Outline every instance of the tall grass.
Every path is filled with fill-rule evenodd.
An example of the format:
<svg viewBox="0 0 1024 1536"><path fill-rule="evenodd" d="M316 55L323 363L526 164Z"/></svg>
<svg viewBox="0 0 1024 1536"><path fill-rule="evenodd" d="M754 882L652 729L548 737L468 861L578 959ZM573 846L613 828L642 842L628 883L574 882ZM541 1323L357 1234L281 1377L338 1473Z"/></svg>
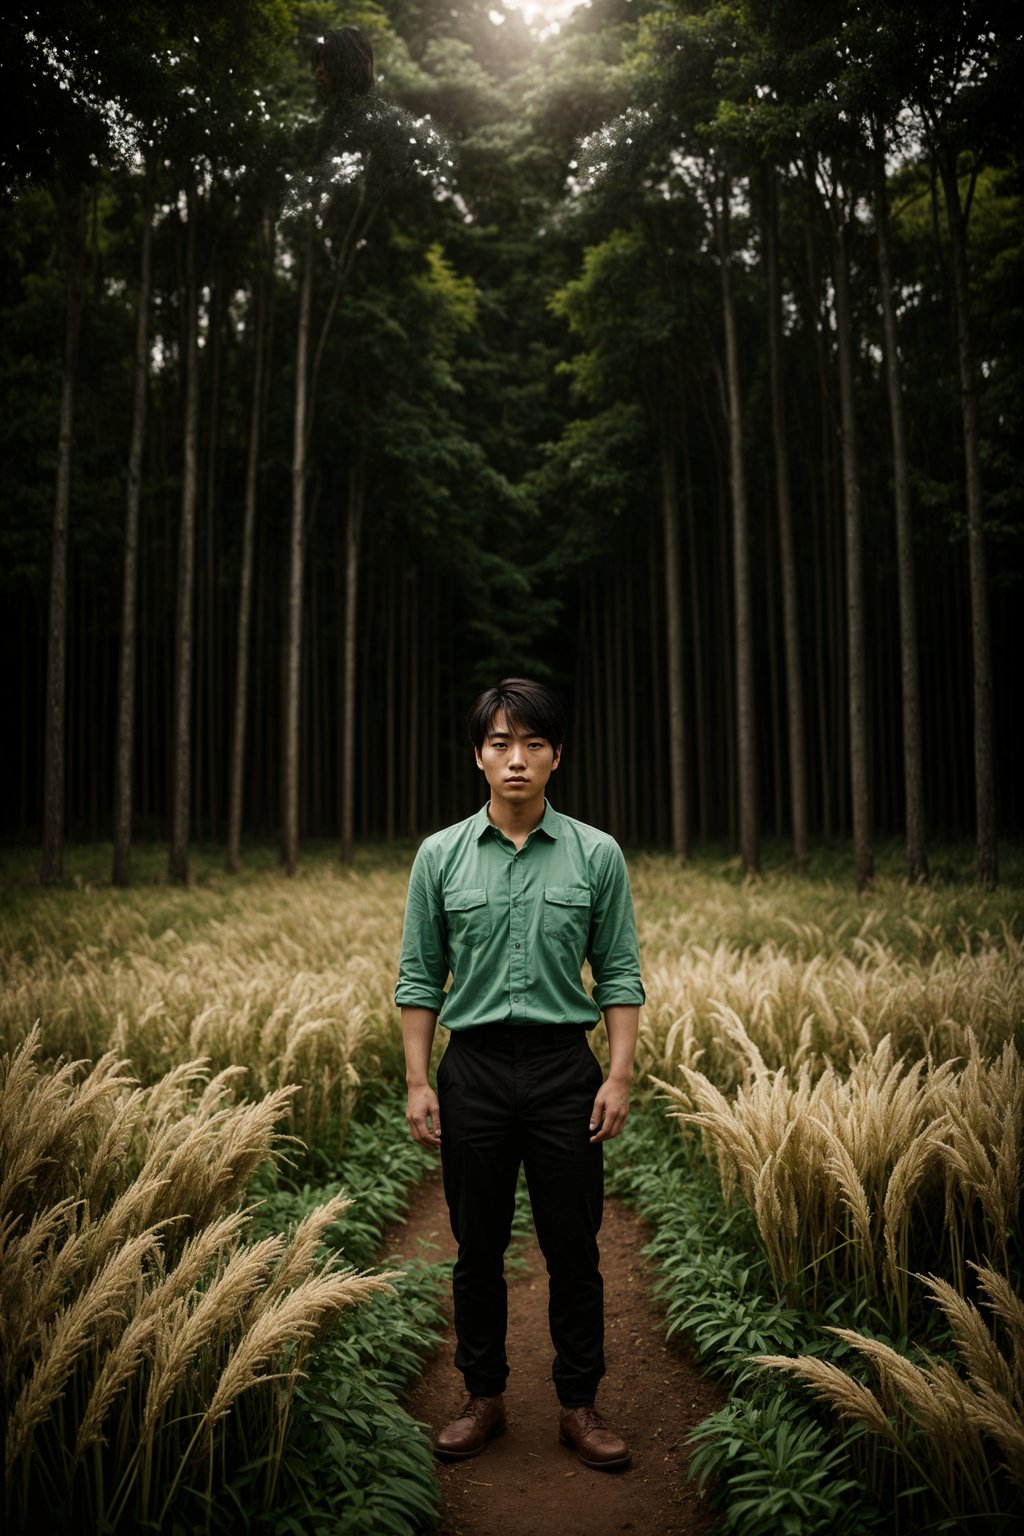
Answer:
<svg viewBox="0 0 1024 1536"><path fill-rule="evenodd" d="M643 1012L639 1052L643 1070L670 1079L682 1068L698 1067L725 1091L739 1086L748 1067L747 1049L732 1025L738 1023L767 1066L817 1074L875 1049L886 1038L896 1054L945 1060L977 1046L986 1054L998 1052L1008 1039L1024 1045L1024 945L1010 933L964 932L961 950L909 955L863 933L878 926L875 912L867 910L848 950L830 951L822 934L822 948L803 954L806 924L799 943L785 946L774 940L742 949L720 940L713 948L692 945L681 954L656 942L657 923L645 930L647 1006Z"/></svg>
<svg viewBox="0 0 1024 1536"><path fill-rule="evenodd" d="M951 1285L936 1277L921 1277L930 1295L945 1315L956 1348L957 1364L928 1356L919 1365L882 1341L839 1327L830 1330L870 1362L879 1385L873 1390L839 1366L811 1357L761 1356L758 1365L781 1370L801 1380L844 1418L862 1425L910 1466L912 1476L926 1487L947 1516L960 1526L994 1520L1008 1514L1007 1483L1024 1496L1024 1301L999 1272L975 1265L984 1308L991 1314L991 1323Z"/></svg>
<svg viewBox="0 0 1024 1536"><path fill-rule="evenodd" d="M836 1319L838 1305L871 1317L874 1333L833 1326L831 1333L876 1369L877 1390L818 1351L760 1362L798 1377L871 1434L896 1463L895 1488L924 1520L981 1521L1001 1530L1024 1477L1024 1306L1020 1294L1020 1218L1024 1143L1024 950L1019 892L991 896L943 885L924 893L882 880L862 902L818 881L797 890L784 878L744 886L722 882L704 901L700 878L681 877L695 900L672 902L663 871L653 866L639 879L649 1004L642 1017L640 1057L687 1137L699 1134L727 1200L739 1193L753 1213L779 1301ZM924 1356L906 1345L908 1330L928 1329L927 1299L937 1302L952 1336L952 1357L938 1339ZM976 1304L979 1292L994 1321L989 1330Z"/></svg>
<svg viewBox="0 0 1024 1536"><path fill-rule="evenodd" d="M1008 1267L1008 1240L1020 1205L1022 1134L1024 1130L1024 1065L1014 1045L1007 1041L998 1057L986 1062L971 1034L965 1059L939 1062L895 1058L889 1038L852 1061L843 1073L828 1065L816 1078L806 1063L795 1076L783 1068L769 1069L738 1017L721 1015L722 1024L748 1062L744 1083L729 1097L697 1069L682 1067L683 1084L660 1084L682 1126L697 1127L718 1164L726 1197L738 1186L754 1213L780 1298L816 1307L837 1286L867 1298L882 1294L903 1329L908 1323L910 1270L935 1264L964 1290L967 1263L988 1256Z"/></svg>
<svg viewBox="0 0 1024 1536"><path fill-rule="evenodd" d="M11 1081L47 1081L62 1131L38 1153L22 1109L4 1132L11 1155L12 1214L0 1214L2 1282L14 1288L3 1310L4 1406L22 1510L51 1464L63 1499L85 1488L83 1465L92 1458L98 1511L158 1517L157 1492L211 1468L215 1436L273 1460L289 1391L266 1380L301 1363L306 1323L289 1323L297 1343L285 1348L277 1328L289 1306L317 1329L316 1298L342 1281L316 1265L313 1227L299 1245L247 1243L236 1203L256 1148L289 1131L329 1154L338 1149L367 1082L400 1075L400 1042L392 996L409 850L362 856L355 872L313 855L293 882L265 866L231 882L201 860L198 884L184 893L155 882L124 893L98 884L86 854L72 889L40 893L23 872L0 893L0 1047L12 1052ZM631 861L649 1002L640 1019L638 1098L650 1075L689 1136L700 1134L728 1195L739 1192L753 1211L779 1296L824 1310L851 1296L899 1334L923 1320L925 1296L971 1309L978 1283L1014 1287L1019 1260L1024 1026L1024 910L1018 886L983 893L961 879L958 864L927 888L909 887L886 868L863 898L833 863L806 880L776 870L747 882L732 861L707 859L687 867L650 854ZM102 1058L87 1075L64 1066L44 1075L18 1047L35 1020L42 1054ZM905 1419L908 1475L939 1420ZM991 1389L960 1373L977 1401L970 1410L983 1447L1001 1443L980 1422ZM950 1508L969 1486L936 1454ZM1014 1382L1021 1362L970 1325L975 1350L1000 1350ZM894 1425L900 1412L882 1384L876 1402ZM927 1386L952 1392L945 1359ZM130 1058L142 1085L127 1081L120 1059ZM931 1370L906 1355L906 1370Z"/></svg>
<svg viewBox="0 0 1024 1536"><path fill-rule="evenodd" d="M342 1309L389 1288L389 1275L356 1274L320 1257L321 1236L346 1203L340 1196L312 1211L293 1234L248 1241L240 1199L255 1170L281 1150L280 1124L292 1089L281 1087L257 1102L232 1102L232 1069L212 1076L201 1062L183 1062L151 1086L143 1089L112 1053L90 1068L67 1062L45 1069L38 1064L38 1030L0 1062L0 1421L3 1425L5 1523L12 1532L38 1527L138 1528L163 1521L183 1481L207 1491L228 1462L263 1459L267 1494L272 1494L294 1388L310 1346Z"/></svg>
<svg viewBox="0 0 1024 1536"><path fill-rule="evenodd" d="M286 1084L298 1084L287 1105L287 1128L312 1146L340 1146L364 1079L394 1073L401 1053L392 999L404 886L402 874L385 869L354 878L328 867L309 873L295 886L269 874L250 879L238 894L149 889L129 898L122 892L92 891L69 904L66 893L17 906L0 925L0 1042L10 1050L33 1021L39 1021L44 1052L94 1058L109 1049L129 1058L144 1080L149 1082L182 1061L204 1056L217 1071L245 1064L245 1091L271 1093Z"/></svg>

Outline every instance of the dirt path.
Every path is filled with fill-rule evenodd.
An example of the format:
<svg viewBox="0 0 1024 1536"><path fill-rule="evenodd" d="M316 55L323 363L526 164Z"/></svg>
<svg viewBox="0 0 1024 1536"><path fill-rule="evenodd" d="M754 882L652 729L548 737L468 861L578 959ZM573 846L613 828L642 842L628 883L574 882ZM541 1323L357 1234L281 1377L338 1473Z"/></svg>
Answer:
<svg viewBox="0 0 1024 1536"><path fill-rule="evenodd" d="M586 1468L557 1439L558 1404L550 1378L552 1352L546 1317L546 1276L542 1257L533 1243L526 1251L529 1269L510 1283L508 1352L512 1371L506 1397L510 1429L476 1459L437 1466L443 1504L441 1536L614 1536L623 1532L681 1536L712 1531L713 1523L686 1477L685 1433L722 1403L722 1393L685 1354L665 1341L661 1314L649 1295L654 1272L640 1253L648 1235L634 1214L616 1201L608 1200L600 1240L606 1299L606 1353L608 1372L597 1402L607 1421L627 1438L634 1460L625 1473L600 1473ZM455 1258L440 1182L435 1177L417 1191L406 1222L391 1230L387 1253L404 1257L419 1253L421 1240L437 1245L432 1258ZM452 1361L454 1339L449 1333L405 1402L411 1415L437 1428L455 1414L464 1394Z"/></svg>

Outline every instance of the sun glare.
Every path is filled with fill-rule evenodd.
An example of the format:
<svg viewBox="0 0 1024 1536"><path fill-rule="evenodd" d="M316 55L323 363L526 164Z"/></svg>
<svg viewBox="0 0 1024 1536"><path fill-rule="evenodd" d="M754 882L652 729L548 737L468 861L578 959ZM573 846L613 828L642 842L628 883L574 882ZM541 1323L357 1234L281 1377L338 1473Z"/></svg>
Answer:
<svg viewBox="0 0 1024 1536"><path fill-rule="evenodd" d="M579 5L590 7L591 0L500 0L488 14L495 25L503 25L506 11L519 11L528 28L542 38L559 33L562 24Z"/></svg>

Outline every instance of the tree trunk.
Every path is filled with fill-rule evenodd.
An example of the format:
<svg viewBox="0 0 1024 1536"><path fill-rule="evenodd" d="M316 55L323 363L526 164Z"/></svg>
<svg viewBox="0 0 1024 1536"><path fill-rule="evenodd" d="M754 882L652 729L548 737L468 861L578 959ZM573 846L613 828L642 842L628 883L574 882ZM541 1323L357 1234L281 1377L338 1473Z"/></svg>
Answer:
<svg viewBox="0 0 1024 1536"><path fill-rule="evenodd" d="M152 239L153 227L152 182L147 175L143 206L144 216L134 369L133 412L127 479L122 621L119 661L117 735L114 794L112 884L127 887L130 882L136 646L139 511L149 369L149 317L152 274Z"/></svg>
<svg viewBox="0 0 1024 1536"><path fill-rule="evenodd" d="M749 548L749 524L743 456L743 428L738 347L731 275L730 218L731 183L727 177L722 180L720 205L715 219L724 320L733 537L733 578L735 606L738 782L739 800L739 845L745 873L757 873L760 863L753 641Z"/></svg>
<svg viewBox="0 0 1024 1536"><path fill-rule="evenodd" d="M385 836L389 845L395 841L397 828L396 702L396 614L398 603L399 578L395 568L389 567L387 573L385 667L385 704L386 710L385 733Z"/></svg>
<svg viewBox="0 0 1024 1536"><path fill-rule="evenodd" d="M779 533L786 688L787 741L790 776L790 806L795 866L801 873L808 867L807 830L808 821L802 666L799 639L799 609L792 518L784 385L781 289L778 253L778 219L776 174L773 168L768 171L764 230L768 302L772 419L775 459L776 496Z"/></svg>
<svg viewBox="0 0 1024 1536"><path fill-rule="evenodd" d="M341 822L340 860L346 864L352 862L354 835L354 791L358 573L361 526L364 502L364 486L361 466L353 466L349 471L348 504L345 543L345 598L342 703Z"/></svg>
<svg viewBox="0 0 1024 1536"><path fill-rule="evenodd" d="M889 236L889 215L883 131L875 126L874 156L876 230L893 455L897 550L906 832L907 880L917 882L928 880L922 762L918 640L914 582L909 471Z"/></svg>
<svg viewBox="0 0 1024 1536"><path fill-rule="evenodd" d="M223 307L224 279L218 263L216 278L211 284L208 308L207 351L209 358L208 407L206 417L207 441L207 466L204 527L205 567L205 591L201 609L202 631L197 640L197 679L202 676L202 700L196 699L197 740L196 745L197 827L215 843L218 838L218 796L221 758L220 743L221 703L218 686L217 656L219 628L219 606L216 599L217 467L222 399L221 389L224 318ZM204 715L205 752L201 752L198 738L201 719ZM203 798L204 818L199 815L199 797Z"/></svg>
<svg viewBox="0 0 1024 1536"><path fill-rule="evenodd" d="M944 194L950 238L964 441L966 490L968 522L969 580L972 642L975 790L978 881L986 888L994 888L998 879L997 843L996 838L992 660L979 437L978 402L971 325L966 221L960 197L955 146L942 144L937 157Z"/></svg>
<svg viewBox="0 0 1024 1536"><path fill-rule="evenodd" d="M244 794L245 747L253 567L261 428L263 416L263 385L265 365L269 272L265 267L259 276L254 341L254 365L246 475L236 661L235 693L230 776L229 828L226 867L231 874L238 870ZM273 232L270 218L265 218L263 232L268 269L273 257Z"/></svg>
<svg viewBox="0 0 1024 1536"><path fill-rule="evenodd" d="M681 426L684 472L684 498L687 527L687 562L689 570L689 596L691 615L691 643L693 662L694 715L696 750L697 827L701 844L706 847L710 839L710 803L707 714L705 703L704 662L702 614L694 508L694 497L689 436L686 419L683 414Z"/></svg>
<svg viewBox="0 0 1024 1536"><path fill-rule="evenodd" d="M172 746L171 834L168 869L171 880L187 884L189 869L190 767L193 624L194 549L198 462L198 300L196 270L197 195L192 187L186 193L187 211L184 349L185 379L183 469L176 626L174 701L174 735Z"/></svg>
<svg viewBox="0 0 1024 1536"><path fill-rule="evenodd" d="M409 572L408 583L409 588L406 602L407 624L407 640L404 658L407 680L406 700L407 704L406 727L410 751L405 755L407 816L407 835L414 839L418 836L419 813L419 776L421 744L419 733L419 670L417 665L420 645L419 601L420 586L419 572L415 567Z"/></svg>
<svg viewBox="0 0 1024 1536"><path fill-rule="evenodd" d="M311 221L307 229L299 300L298 329L296 353L291 526L290 530L284 704L284 762L282 833L282 855L287 874L294 875L297 863L298 840L299 752L299 725L305 496L309 426L307 422L310 324L313 264L313 225Z"/></svg>
<svg viewBox="0 0 1024 1536"><path fill-rule="evenodd" d="M81 316L84 251L82 196L59 185L55 191L67 288L67 305L51 559L44 752L43 842L41 876L44 885L58 882L63 874L65 791L65 706L66 678L67 571L71 465Z"/></svg>
<svg viewBox="0 0 1024 1536"><path fill-rule="evenodd" d="M661 453L663 530L665 557L666 643L669 714L669 743L671 826L673 854L684 863L688 856L685 743L685 700L678 528L679 514L676 441L670 429L663 427Z"/></svg>
<svg viewBox="0 0 1024 1536"><path fill-rule="evenodd" d="M863 890L873 877L873 864L867 735L865 631L862 556L862 534L854 402L854 364L845 215L837 210L833 225L836 322L840 395L843 484L845 523L848 696L850 744L850 779L855 883L858 891Z"/></svg>

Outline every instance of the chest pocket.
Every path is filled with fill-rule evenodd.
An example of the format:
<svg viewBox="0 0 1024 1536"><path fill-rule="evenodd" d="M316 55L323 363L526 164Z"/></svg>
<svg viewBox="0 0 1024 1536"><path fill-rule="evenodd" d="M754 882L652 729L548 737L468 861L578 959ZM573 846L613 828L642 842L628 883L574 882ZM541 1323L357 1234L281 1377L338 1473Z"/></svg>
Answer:
<svg viewBox="0 0 1024 1536"><path fill-rule="evenodd" d="M582 956L589 930L591 907L591 897L589 887L581 885L566 886L547 886L544 891L543 931L546 938L567 945Z"/></svg>
<svg viewBox="0 0 1024 1536"><path fill-rule="evenodd" d="M472 948L487 939L491 931L491 916L485 888L468 888L444 893L444 906L449 937L457 943Z"/></svg>

